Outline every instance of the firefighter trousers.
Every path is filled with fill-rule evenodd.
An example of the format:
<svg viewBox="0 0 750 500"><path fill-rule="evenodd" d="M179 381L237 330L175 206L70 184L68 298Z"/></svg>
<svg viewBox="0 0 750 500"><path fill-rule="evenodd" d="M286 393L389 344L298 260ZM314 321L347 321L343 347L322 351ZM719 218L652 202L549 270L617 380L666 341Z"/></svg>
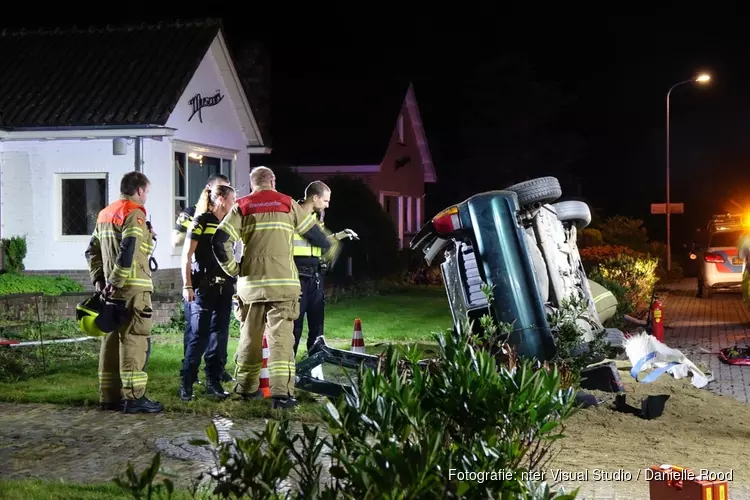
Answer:
<svg viewBox="0 0 750 500"><path fill-rule="evenodd" d="M310 350L319 336L323 335L324 325L325 305L324 282L322 273L316 273L313 275L300 275L301 293L300 306L298 318L294 322L294 347L295 359L302 334L304 324L305 316L307 317L308 333L306 345L308 351Z"/></svg>
<svg viewBox="0 0 750 500"><path fill-rule="evenodd" d="M240 338L236 356L235 391L240 394L252 394L258 390L262 365L262 339L267 327L267 341L269 350L268 369L271 397L286 398L294 395L296 367L293 349L294 342L293 331L293 323L299 313L299 300L293 300L278 302L258 302L244 303L240 299L235 313L240 321Z"/></svg>
<svg viewBox="0 0 750 500"><path fill-rule="evenodd" d="M140 289L119 289L113 297L125 300L126 307L131 313L129 320L118 330L108 333L104 338L101 346L98 371L99 381L99 397L101 403L116 403L123 399L134 400L144 396L148 379L145 369L149 348L149 338L152 327L152 311L151 292Z"/></svg>

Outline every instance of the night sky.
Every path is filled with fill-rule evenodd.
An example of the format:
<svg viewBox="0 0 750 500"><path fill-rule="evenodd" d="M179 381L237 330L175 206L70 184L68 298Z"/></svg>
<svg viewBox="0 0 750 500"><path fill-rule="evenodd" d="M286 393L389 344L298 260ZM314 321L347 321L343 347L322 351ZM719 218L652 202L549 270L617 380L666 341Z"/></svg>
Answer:
<svg viewBox="0 0 750 500"><path fill-rule="evenodd" d="M665 202L665 97L669 86L707 70L714 77L709 86L684 85L672 92L672 202L684 202L686 214L673 216L674 244L684 241L695 227L703 226L709 214L735 208L729 200L750 205L750 144L750 32L746 18L737 17L726 6L721 14L650 8L651 17L614 18L585 13L566 19L553 14L523 18L476 11L438 20L427 12L382 9L376 12L297 10L296 19L249 5L246 11L187 9L179 18L222 17L230 46L249 38L260 41L271 54L271 115L273 136L284 134L285 102L273 88L293 88L307 81L328 81L341 88L341 100L329 103L331 108L357 106L361 86L376 88L387 78L407 78L413 81L440 182L430 193L434 204L454 203L480 190L503 188L508 174L515 180L567 172L580 182L580 194L602 217L618 214L643 218L653 239L662 239L665 231L665 216L649 216L650 203ZM514 75L477 77L477 68L491 61L510 57L520 58L532 75L529 81L556 88L566 104L554 117L555 134L576 137L577 153L561 162L549 155L549 168L530 172L518 167L517 158L497 152L501 147L477 147L480 132L466 132L476 108L466 104L466 89L480 86L487 95L497 94L482 112L497 117L511 104L522 121L526 80L513 84ZM98 14L72 19L69 14L47 19L4 16L0 24L11 28L96 23L150 22L165 18L120 7L114 16ZM502 133L495 134L513 142L513 131Z"/></svg>

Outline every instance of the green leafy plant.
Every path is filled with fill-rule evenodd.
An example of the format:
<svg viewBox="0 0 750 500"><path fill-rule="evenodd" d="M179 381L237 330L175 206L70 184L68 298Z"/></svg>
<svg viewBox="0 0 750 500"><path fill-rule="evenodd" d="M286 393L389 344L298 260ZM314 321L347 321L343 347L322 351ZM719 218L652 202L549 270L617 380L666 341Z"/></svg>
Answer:
<svg viewBox="0 0 750 500"><path fill-rule="evenodd" d="M334 402L328 402L321 413L329 433L323 436L319 428L303 426L302 433L291 434L288 419L268 422L265 430L248 437L222 441L214 424L207 427L208 440L192 442L197 445L211 445L217 465L209 474L212 494L222 498L386 499L429 498L573 499L577 493L553 492L548 484L531 481L528 472L540 470L551 458L556 442L564 436L564 421L576 411L573 388L562 389L558 368L529 360L517 360L510 351L505 358L495 354L507 351L503 338L510 325L497 325L488 315L480 319L484 332L477 339L454 332L437 333L438 353L434 359L420 361L417 349L387 348L376 371L362 368L344 395ZM487 471L486 481L473 480L465 473ZM323 464L330 459L327 479ZM485 287L485 292L490 298L493 291Z"/></svg>
<svg viewBox="0 0 750 500"><path fill-rule="evenodd" d="M129 461L124 477L119 477L114 480L115 484L121 487L123 491L128 492L137 500L148 500L166 498L167 500L171 499L174 491L174 487L173 482L167 478L162 479L162 484L153 484L160 469L160 453L157 453L152 460L151 466L142 471L139 476L135 471L133 465Z"/></svg>
<svg viewBox="0 0 750 500"><path fill-rule="evenodd" d="M64 276L29 276L21 274L10 273L0 274L0 297L8 295L31 293L40 293L50 296L55 296L71 292L82 292L84 289L80 284L68 277Z"/></svg>
<svg viewBox="0 0 750 500"><path fill-rule="evenodd" d="M6 271L10 273L22 273L25 268L23 262L27 253L27 246L26 235L22 236L14 236L10 238L0 240L0 244L2 244L5 257L5 263Z"/></svg>

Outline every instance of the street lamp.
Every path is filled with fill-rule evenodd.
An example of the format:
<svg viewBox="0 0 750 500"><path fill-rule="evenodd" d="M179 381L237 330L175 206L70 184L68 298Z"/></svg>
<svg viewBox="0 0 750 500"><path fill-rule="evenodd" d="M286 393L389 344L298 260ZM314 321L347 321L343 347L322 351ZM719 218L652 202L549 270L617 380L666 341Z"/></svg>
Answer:
<svg viewBox="0 0 750 500"><path fill-rule="evenodd" d="M679 82L670 87L667 93L666 102L666 222L667 240L666 244L667 262L667 271L671 272L671 229L670 206L670 97L672 90L679 86L690 83L697 83L703 85L711 81L711 75L707 73L701 73L690 79Z"/></svg>

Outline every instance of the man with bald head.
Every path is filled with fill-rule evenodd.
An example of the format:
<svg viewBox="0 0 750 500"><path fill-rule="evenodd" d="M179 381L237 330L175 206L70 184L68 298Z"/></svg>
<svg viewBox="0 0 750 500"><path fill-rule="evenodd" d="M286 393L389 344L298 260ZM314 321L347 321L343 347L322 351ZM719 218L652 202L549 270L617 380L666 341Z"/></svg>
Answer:
<svg viewBox="0 0 750 500"><path fill-rule="evenodd" d="M323 250L328 260L334 261L338 255L340 245L337 239L322 228L314 213L309 213L290 197L276 191L275 176L272 170L266 167L256 167L250 172L252 193L239 199L231 211L218 226L212 240L213 251L223 270L230 276L237 276L238 309L236 313L240 322L240 339L237 351L234 391L245 399L262 399L263 395L259 388L259 378L262 365L262 338L266 327L269 352L268 365L270 388L274 408L290 409L297 405L293 396L296 371L294 352L293 322L299 316L300 283L293 257L293 236L295 232ZM243 241L241 262L237 264L232 253L232 242Z"/></svg>

